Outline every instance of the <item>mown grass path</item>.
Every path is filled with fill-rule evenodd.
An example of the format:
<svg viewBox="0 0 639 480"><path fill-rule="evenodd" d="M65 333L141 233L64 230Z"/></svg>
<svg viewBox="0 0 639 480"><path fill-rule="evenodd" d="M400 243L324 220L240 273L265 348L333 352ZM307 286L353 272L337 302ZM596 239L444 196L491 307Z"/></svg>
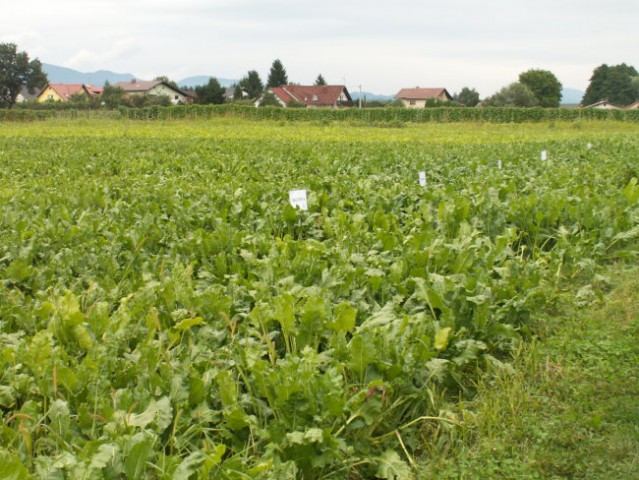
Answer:
<svg viewBox="0 0 639 480"><path fill-rule="evenodd" d="M434 478L549 479L639 479L639 284L639 269L627 272L610 271L615 289L597 306L587 306L558 317L545 328L540 342L518 358L515 373L503 373L481 387L477 417L471 420L472 437L465 446L441 458Z"/></svg>

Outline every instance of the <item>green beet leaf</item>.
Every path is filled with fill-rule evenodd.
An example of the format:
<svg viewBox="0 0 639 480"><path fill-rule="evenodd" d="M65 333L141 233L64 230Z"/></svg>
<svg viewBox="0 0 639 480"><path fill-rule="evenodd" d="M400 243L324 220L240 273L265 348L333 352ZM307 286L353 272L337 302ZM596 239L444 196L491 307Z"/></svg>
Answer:
<svg viewBox="0 0 639 480"><path fill-rule="evenodd" d="M25 467L17 457L4 450L0 450L0 480L29 480L31 477Z"/></svg>

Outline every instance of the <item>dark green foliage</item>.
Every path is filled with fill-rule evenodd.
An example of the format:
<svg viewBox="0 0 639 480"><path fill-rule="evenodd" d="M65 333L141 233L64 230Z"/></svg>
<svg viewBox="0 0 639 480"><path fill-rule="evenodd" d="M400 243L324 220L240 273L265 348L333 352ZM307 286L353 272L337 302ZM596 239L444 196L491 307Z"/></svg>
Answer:
<svg viewBox="0 0 639 480"><path fill-rule="evenodd" d="M26 52L18 52L16 44L10 43L0 43L0 108L12 108L20 91L25 85L31 94L35 88L43 88L48 82L47 76L42 70L41 62L37 59L31 60Z"/></svg>
<svg viewBox="0 0 639 480"><path fill-rule="evenodd" d="M474 89L467 87L463 87L459 94L455 94L453 97L455 101L456 101L463 106L474 107L478 104L480 100L480 96L478 92Z"/></svg>
<svg viewBox="0 0 639 480"><path fill-rule="evenodd" d="M171 80L166 76L159 76L153 79L156 81L160 81L169 85L175 89L180 91L180 89L176 82L172 80Z"/></svg>
<svg viewBox="0 0 639 480"><path fill-rule="evenodd" d="M206 85L196 87L195 91L197 96L197 103L202 104L224 104L224 99L225 89L220 84L216 78L212 77Z"/></svg>
<svg viewBox="0 0 639 480"><path fill-rule="evenodd" d="M243 88L239 85L235 85L234 88L233 99L236 100L240 100L244 98L244 92Z"/></svg>
<svg viewBox="0 0 639 480"><path fill-rule="evenodd" d="M533 93L537 100L539 106L546 108L559 108L561 97L562 85L554 74L546 70L532 69L520 74L519 78L519 82L528 87Z"/></svg>
<svg viewBox="0 0 639 480"><path fill-rule="evenodd" d="M289 83L286 71L282 63L278 58L272 64L271 68L269 72L267 83L267 88L278 87Z"/></svg>
<svg viewBox="0 0 639 480"><path fill-rule="evenodd" d="M507 108L460 108L438 107L423 109L402 108L401 101L395 101L387 108L339 109L254 109L252 100L245 100L226 105L188 105L172 106L161 110L155 109L138 109L122 107L108 112L100 112L101 117L140 119L164 119L232 117L254 119L277 119L285 121L305 121L310 122L341 121L380 125L435 122L442 123L475 122L502 123L526 123L535 122L572 121L578 127L580 120L612 120L634 122L639 122L639 110L615 110L564 108L552 109L511 107ZM32 121L58 117L74 118L80 114L78 106L63 102L58 102L54 104L36 103L10 110L0 110L0 120ZM82 116L91 117L94 113L87 111ZM88 110L95 107L89 106L81 108Z"/></svg>
<svg viewBox="0 0 639 480"><path fill-rule="evenodd" d="M533 107L538 106L538 101L535 95L530 88L520 82L515 82L503 88L491 97L484 100L484 106L497 107Z"/></svg>
<svg viewBox="0 0 639 480"><path fill-rule="evenodd" d="M247 73L248 74L239 81L239 86L245 89L248 94L249 98L254 99L258 98L262 94L264 87L261 79L257 71L252 70Z"/></svg>
<svg viewBox="0 0 639 480"><path fill-rule="evenodd" d="M282 106L277 99L274 94L270 92L266 92L263 96L260 102L260 107L282 107Z"/></svg>
<svg viewBox="0 0 639 480"><path fill-rule="evenodd" d="M316 79L314 83L314 85L319 86L327 85L326 81L322 75L321 72Z"/></svg>
<svg viewBox="0 0 639 480"><path fill-rule="evenodd" d="M438 107L455 107L459 106L459 105L456 101L446 100L435 98L429 98L431 99L427 99L425 103L425 107L429 108Z"/></svg>
<svg viewBox="0 0 639 480"><path fill-rule="evenodd" d="M122 88L113 86L107 82L104 86L102 94L98 97L105 108L113 109L127 104L126 94Z"/></svg>
<svg viewBox="0 0 639 480"><path fill-rule="evenodd" d="M625 64L610 66L603 64L595 69L591 78L587 89L582 100L582 105L587 106L605 99L616 106L625 106L639 100L639 91L634 80L639 74L634 66L630 66Z"/></svg>
<svg viewBox="0 0 639 480"><path fill-rule="evenodd" d="M169 96L165 95L131 95L127 100L129 105L134 108L156 107L158 106L167 107L171 106L171 100Z"/></svg>

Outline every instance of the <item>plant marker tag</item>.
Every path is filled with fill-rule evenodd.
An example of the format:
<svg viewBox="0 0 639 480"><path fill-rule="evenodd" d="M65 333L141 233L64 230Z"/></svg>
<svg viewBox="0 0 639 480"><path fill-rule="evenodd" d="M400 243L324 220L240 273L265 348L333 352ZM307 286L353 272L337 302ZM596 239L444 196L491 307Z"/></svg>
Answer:
<svg viewBox="0 0 639 480"><path fill-rule="evenodd" d="M589 142L586 146L586 149L589 150L592 148L592 144L590 143Z"/></svg>
<svg viewBox="0 0 639 480"><path fill-rule="evenodd" d="M547 151L545 150L544 149L541 153L541 160L543 161L547 160Z"/></svg>
<svg viewBox="0 0 639 480"><path fill-rule="evenodd" d="M308 210L307 197L307 191L304 189L300 190L293 190L289 191L289 199L290 203L293 208L299 207L301 211L302 210L306 211Z"/></svg>
<svg viewBox="0 0 639 480"><path fill-rule="evenodd" d="M499 159L497 165L499 170L500 169L502 168L502 161L503 160Z"/></svg>
<svg viewBox="0 0 639 480"><path fill-rule="evenodd" d="M419 174L419 182L420 186L424 187L427 185L426 172L424 171L420 171Z"/></svg>

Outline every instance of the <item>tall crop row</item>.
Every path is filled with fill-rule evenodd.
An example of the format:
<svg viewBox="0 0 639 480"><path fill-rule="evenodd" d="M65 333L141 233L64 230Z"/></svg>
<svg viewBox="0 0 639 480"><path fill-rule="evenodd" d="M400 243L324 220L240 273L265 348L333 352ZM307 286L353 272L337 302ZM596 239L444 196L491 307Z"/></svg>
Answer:
<svg viewBox="0 0 639 480"><path fill-rule="evenodd" d="M341 128L329 127L321 138L292 137L276 123L265 123L258 139L250 136L253 122L238 122L236 128L247 130L243 139L199 136L143 135L137 128L95 136L42 137L25 135L0 137L0 406L2 413L0 460L20 478L275 478L412 478L412 458L427 450L426 445L464 428L458 402L473 398L473 382L482 371L504 368L511 352L530 337L567 282L580 286L579 301L587 304L597 293L599 264L636 258L639 234L638 141L628 133L599 139L589 148L583 139L486 144L387 140L366 130L346 138ZM288 203L289 190L307 188L309 211L294 210ZM427 171L427 187L417 184L417 171ZM549 160L541 162L540 149L549 150Z"/></svg>
<svg viewBox="0 0 639 480"><path fill-rule="evenodd" d="M124 118L136 120L157 120L230 117L260 120L264 119L286 121L353 121L371 123L407 123L439 122L446 123L469 122L510 123L557 121L596 120L639 121L639 110L614 110L563 108L559 109L537 108L462 108L442 107L415 109L410 108L322 109L278 108L274 107L256 108L249 106L223 105L184 105L170 107L122 108L115 110L30 110L24 109L0 110L0 121L32 121L56 118Z"/></svg>

